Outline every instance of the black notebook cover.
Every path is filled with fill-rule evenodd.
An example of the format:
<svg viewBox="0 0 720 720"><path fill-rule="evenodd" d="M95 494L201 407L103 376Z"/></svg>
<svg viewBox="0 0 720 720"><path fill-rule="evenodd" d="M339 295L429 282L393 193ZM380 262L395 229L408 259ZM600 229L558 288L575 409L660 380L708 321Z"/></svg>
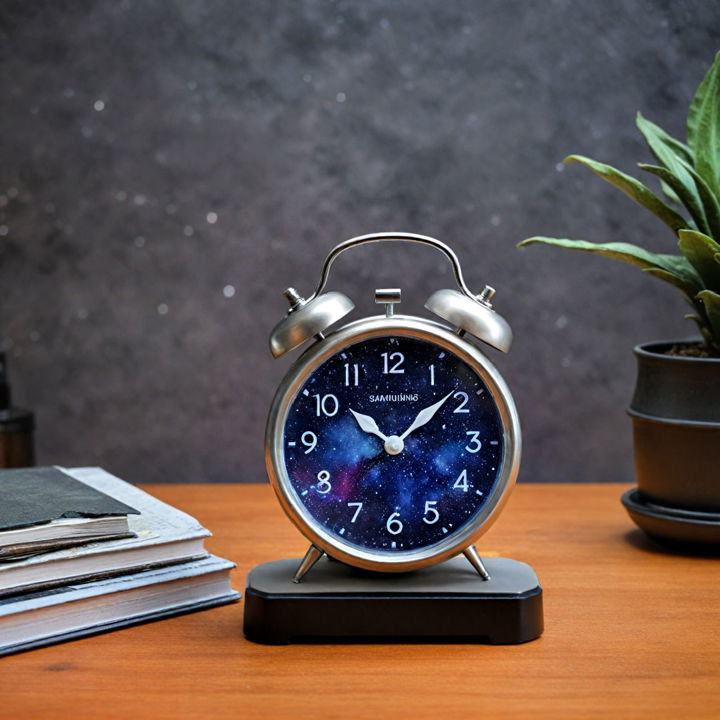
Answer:
<svg viewBox="0 0 720 720"><path fill-rule="evenodd" d="M54 467L26 468L0 471L0 531L21 528L45 523L62 518L76 518L118 515L139 514L137 510L101 492Z"/></svg>

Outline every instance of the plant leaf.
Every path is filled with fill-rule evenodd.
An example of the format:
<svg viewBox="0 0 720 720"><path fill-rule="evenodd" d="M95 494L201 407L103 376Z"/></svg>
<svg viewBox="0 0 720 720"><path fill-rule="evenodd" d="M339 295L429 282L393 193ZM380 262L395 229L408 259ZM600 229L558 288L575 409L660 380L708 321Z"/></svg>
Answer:
<svg viewBox="0 0 720 720"><path fill-rule="evenodd" d="M619 189L642 206L649 210L670 227L676 234L679 229L688 227L688 222L685 218L664 202L648 188L637 179L618 170L609 165L601 163L586 157L577 155L571 155L563 162L578 162L591 170L600 177Z"/></svg>
<svg viewBox="0 0 720 720"><path fill-rule="evenodd" d="M708 185L702 177L692 168L687 168L695 181L708 224L711 235L716 238L720 238L720 203L718 200L718 196Z"/></svg>
<svg viewBox="0 0 720 720"><path fill-rule="evenodd" d="M519 247L537 243L587 252L600 255L625 262L649 270L663 270L676 279L684 285L674 284L692 297L703 287L701 279L691 264L681 255L660 254L651 252L629 243L616 242L604 243L594 243L582 240L563 239L535 236L518 243ZM663 280L666 276L659 275Z"/></svg>
<svg viewBox="0 0 720 720"><path fill-rule="evenodd" d="M720 194L720 54L719 52L697 90L690 106L687 122L688 141L694 149L695 167L714 193Z"/></svg>
<svg viewBox="0 0 720 720"><path fill-rule="evenodd" d="M694 148L697 142L697 135L698 127L702 113L702 109L707 97L710 85L713 81L713 74L717 72L717 66L720 59L720 51L715 56L713 63L706 73L696 91L689 108L687 119L687 140L690 148Z"/></svg>
<svg viewBox="0 0 720 720"><path fill-rule="evenodd" d="M709 213L709 218L702 203L698 199L698 193L689 192L684 184L667 168L639 163L639 168L656 176L669 185L678 195L689 212L698 228L709 233L714 233L714 225L720 230L720 210L717 206L717 202L711 192L708 197Z"/></svg>
<svg viewBox="0 0 720 720"><path fill-rule="evenodd" d="M682 202L679 197L675 192L669 185L662 181L661 182L661 188L666 197L678 206L682 206Z"/></svg>
<svg viewBox="0 0 720 720"><path fill-rule="evenodd" d="M658 126L644 118L638 112L638 126L650 145L655 157L671 171L686 190L685 194L678 192L677 185L672 188L692 215L698 228L720 239L720 204L717 189L710 186L696 169L692 156L684 151L689 149L674 139ZM697 199L707 220L704 224L698 220ZM662 142L673 150L677 159L673 160L672 153L661 153ZM648 170L656 166L647 166L640 164L640 168ZM716 97L716 101L720 103L720 92ZM647 134L655 139L653 144ZM695 182L690 182L685 173ZM680 159L680 166L676 163ZM692 211L695 204L695 212Z"/></svg>
<svg viewBox="0 0 720 720"><path fill-rule="evenodd" d="M720 291L720 265L716 259L720 251L720 245L710 237L700 232L684 229L679 232L680 239L679 246L682 253L693 266L702 279L705 288Z"/></svg>
<svg viewBox="0 0 720 720"><path fill-rule="evenodd" d="M658 141L665 145L667 149L671 151L683 162L692 167L695 163L694 152L688 145L673 137L659 126L643 117L639 112L638 116L645 124L647 129L651 130Z"/></svg>
<svg viewBox="0 0 720 720"><path fill-rule="evenodd" d="M670 171L684 188L687 195L692 197L692 205L698 208L702 207L697 187L694 180L689 171L684 157L676 153L675 149L668 145L665 138L670 137L660 127L646 119L638 112L636 122L638 128L646 140L652 153L659 163ZM698 227L706 227L704 223L698 223ZM674 191L678 192L677 186L673 186ZM687 210L691 210L689 204Z"/></svg>
<svg viewBox="0 0 720 720"><path fill-rule="evenodd" d="M669 283L681 291L692 301L699 289L698 285L688 281L666 270L658 268L644 268L643 272Z"/></svg>
<svg viewBox="0 0 720 720"><path fill-rule="evenodd" d="M720 294L709 290L704 290L697 294L698 299L702 301L709 324L712 335L712 342L716 350L720 350Z"/></svg>
<svg viewBox="0 0 720 720"><path fill-rule="evenodd" d="M636 124L645 137L646 131L651 133L656 140L663 145L677 157L682 162L692 167L695 163L694 152L689 146L673 137L658 125L645 118L638 111L636 119Z"/></svg>
<svg viewBox="0 0 720 720"><path fill-rule="evenodd" d="M713 342L711 330L706 320L699 315L691 314L686 314L683 318L694 321L697 325L706 344L712 348Z"/></svg>

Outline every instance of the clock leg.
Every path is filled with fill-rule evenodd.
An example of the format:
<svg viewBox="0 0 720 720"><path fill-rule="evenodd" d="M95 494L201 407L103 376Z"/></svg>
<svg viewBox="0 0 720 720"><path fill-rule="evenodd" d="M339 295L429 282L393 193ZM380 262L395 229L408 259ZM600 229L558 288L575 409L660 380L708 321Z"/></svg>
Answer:
<svg viewBox="0 0 720 720"><path fill-rule="evenodd" d="M473 567L478 573L484 581L489 580L490 577L475 547L472 545L466 548L463 552L464 555Z"/></svg>
<svg viewBox="0 0 720 720"><path fill-rule="evenodd" d="M311 545L305 555L297 570L293 579L293 583L300 583L305 575L323 555L325 552L314 545Z"/></svg>

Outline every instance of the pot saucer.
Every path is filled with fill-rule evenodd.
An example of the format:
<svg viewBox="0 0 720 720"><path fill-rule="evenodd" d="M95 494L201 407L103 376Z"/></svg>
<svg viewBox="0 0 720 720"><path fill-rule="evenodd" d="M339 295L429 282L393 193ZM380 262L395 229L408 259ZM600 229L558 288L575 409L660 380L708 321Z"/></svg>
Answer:
<svg viewBox="0 0 720 720"><path fill-rule="evenodd" d="M698 512L658 505L645 500L637 488L632 488L622 495L621 500L632 520L652 539L664 545L708 551L714 548L720 548L720 513Z"/></svg>

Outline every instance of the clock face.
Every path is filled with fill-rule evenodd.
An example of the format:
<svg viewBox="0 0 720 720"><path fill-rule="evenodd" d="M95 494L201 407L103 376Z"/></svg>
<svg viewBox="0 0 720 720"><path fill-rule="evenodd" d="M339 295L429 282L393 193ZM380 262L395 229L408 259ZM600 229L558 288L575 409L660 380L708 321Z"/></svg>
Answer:
<svg viewBox="0 0 720 720"><path fill-rule="evenodd" d="M492 395L484 381L471 366L448 349L427 340L398 335L367 338L345 347L311 372L287 410L283 439L284 461L292 493L314 523L341 543L376 553L395 554L432 547L466 528L484 508L499 478L504 449L504 433L501 418Z"/></svg>

